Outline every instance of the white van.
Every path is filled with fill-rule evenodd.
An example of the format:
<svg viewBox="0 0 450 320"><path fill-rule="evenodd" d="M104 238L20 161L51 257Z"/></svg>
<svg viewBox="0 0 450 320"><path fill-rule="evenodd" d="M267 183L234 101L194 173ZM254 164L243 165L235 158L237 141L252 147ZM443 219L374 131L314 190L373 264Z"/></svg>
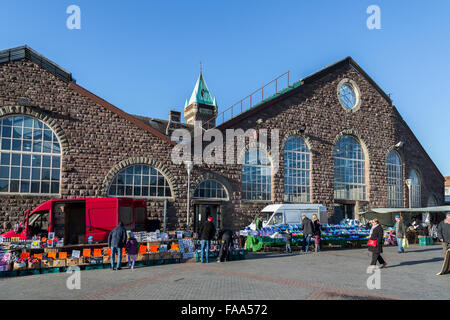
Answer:
<svg viewBox="0 0 450 320"><path fill-rule="evenodd" d="M328 217L325 206L320 204L273 204L265 207L261 212L263 219L263 227L272 225L289 224L301 224L301 217L304 215L310 219L312 219L312 215L316 214L322 224L328 224ZM249 226L251 230L256 230L256 225L254 221Z"/></svg>

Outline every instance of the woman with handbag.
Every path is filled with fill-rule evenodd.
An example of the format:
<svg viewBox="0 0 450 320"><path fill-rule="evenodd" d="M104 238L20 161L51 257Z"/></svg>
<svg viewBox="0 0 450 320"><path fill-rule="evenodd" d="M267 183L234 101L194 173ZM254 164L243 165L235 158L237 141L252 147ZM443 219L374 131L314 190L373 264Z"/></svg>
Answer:
<svg viewBox="0 0 450 320"><path fill-rule="evenodd" d="M372 226L368 243L368 251L372 252L372 256L371 267L374 268L376 267L377 260L381 265L380 269L387 266L387 264L382 257L381 254L383 251L382 247L383 243L383 229L379 223L378 219L374 219L372 222Z"/></svg>

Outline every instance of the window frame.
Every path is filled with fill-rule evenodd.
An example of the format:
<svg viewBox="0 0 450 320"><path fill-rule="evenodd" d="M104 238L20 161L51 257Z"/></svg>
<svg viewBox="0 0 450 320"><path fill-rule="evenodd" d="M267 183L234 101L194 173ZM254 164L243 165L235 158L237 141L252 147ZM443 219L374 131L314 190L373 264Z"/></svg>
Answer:
<svg viewBox="0 0 450 320"><path fill-rule="evenodd" d="M284 165L283 172L284 200L285 202L296 203L311 203L311 153L309 148L304 139L298 136L292 135L286 141L283 149ZM301 144L299 146L302 151L286 149L293 143L297 143ZM305 189L307 192L289 192L290 189L294 190ZM295 163L298 165L289 165L289 163ZM291 159L288 158L291 154ZM298 181L303 182L299 184ZM291 182L295 180L297 182ZM306 198L306 200L302 199Z"/></svg>
<svg viewBox="0 0 450 320"><path fill-rule="evenodd" d="M61 142L58 136L53 128L43 121L33 116L21 114L11 114L0 117L0 170L4 167L8 167L8 178L0 178L1 182L8 180L8 192L0 191L0 195L15 195L38 196L50 196L61 195L62 163L63 158ZM14 128L19 127L14 125L14 118L22 118L20 138L14 138ZM24 129L31 129L31 139L24 139ZM13 150L13 140L20 140L20 150ZM10 145L9 149L3 149L3 139L6 138L10 140ZM11 181L18 181L17 191L11 191ZM29 192L22 191L22 181L29 182L28 188ZM11 128L10 137L3 137L5 127ZM19 165L12 164L14 155L20 155ZM39 192L32 192L33 183L39 182ZM44 152L44 147L46 142L51 145L51 152ZM35 141L39 142L41 151L33 151ZM17 179L12 177L12 171L16 169L20 171ZM33 166L33 157L39 157L39 166ZM39 169L39 179L33 179L33 171ZM42 192L42 185L47 182L49 192ZM30 150L24 150L24 141L30 142ZM29 157L29 165L24 165L23 162L24 155ZM44 166L44 156L49 158L50 163L49 166ZM51 140L45 140L45 132L51 132ZM8 165L3 163L3 159L4 155L9 155ZM29 169L28 179L23 179L23 174L26 169ZM31 127L25 126L26 118L33 122ZM11 125L4 125L4 120L11 117ZM35 139L37 131L41 130L41 139ZM57 192L52 192L52 185L57 183ZM54 161L56 157L59 162L59 166L54 166ZM49 179L43 179L44 172L49 174ZM58 179L52 179L54 172L58 174ZM58 153L54 152L55 144L59 150ZM37 122L40 125L36 126Z"/></svg>
<svg viewBox="0 0 450 320"><path fill-rule="evenodd" d="M258 148L252 148L244 153L244 160L242 164L241 175L241 199L245 202L271 202L273 197L272 192L272 164L266 152L261 150ZM250 159L251 152L257 152L256 160L256 164L247 163ZM261 159L260 155L264 155L263 161L268 163L266 164L261 164ZM257 180L251 180L252 176ZM268 172L268 174L263 174L264 172ZM256 187L261 190L255 190ZM265 179L265 183L261 182ZM249 185L249 189L245 187Z"/></svg>
<svg viewBox="0 0 450 320"><path fill-rule="evenodd" d="M168 178L158 169L148 164L139 163L137 164L133 164L123 168L118 172L115 175L111 181L107 190L107 197L125 197L149 199L173 199L173 190ZM148 195L142 195L143 188L148 188ZM135 185L135 177L139 177L140 183ZM115 185L115 193L111 194L111 188ZM123 187L123 194L119 194L119 187ZM136 188L140 188L140 195L136 195ZM161 187L163 191L163 196L158 195ZM141 171L139 174L136 169L137 167L141 167ZM163 179L163 185L158 184L161 178ZM131 188L131 195L127 193L128 188ZM148 173L145 173L144 167L148 167ZM119 183L119 178L123 178L123 183ZM143 183L148 177L148 184ZM153 188L156 195L151 195ZM152 175L152 169L157 173ZM167 195L166 190L168 190L171 195ZM153 180L156 184L151 184ZM131 184L128 182L131 180ZM132 169L133 173L130 172Z"/></svg>
<svg viewBox="0 0 450 320"><path fill-rule="evenodd" d="M334 199L337 200L362 201L367 201L366 155L365 154L361 143L358 139L351 135L342 135L335 144L333 151L334 171ZM356 146L358 146L357 150L344 150L344 153L355 153L355 156L359 154L362 156L354 158L335 155L342 150L337 150L337 149L343 139L347 139L348 138L354 141ZM362 191L351 192L353 189L361 189ZM349 176L353 182L347 182ZM337 162L345 164L337 166ZM343 182L341 179L337 179L337 177L343 177ZM354 175L355 169L359 174ZM338 186L344 187L340 189L335 188ZM343 141L345 143L344 148L349 144ZM347 174L352 171L352 176ZM352 194L355 194L359 196L353 197ZM357 182L359 178L362 182ZM352 163L349 167L348 163ZM344 193L344 196L340 196Z"/></svg>
<svg viewBox="0 0 450 320"><path fill-rule="evenodd" d="M387 172L387 197L388 207L397 208L403 207L403 162L401 157L399 153L395 150L391 150L388 154L386 166ZM391 155L395 155L399 163L390 162ZM393 181L397 181L394 183L389 183Z"/></svg>

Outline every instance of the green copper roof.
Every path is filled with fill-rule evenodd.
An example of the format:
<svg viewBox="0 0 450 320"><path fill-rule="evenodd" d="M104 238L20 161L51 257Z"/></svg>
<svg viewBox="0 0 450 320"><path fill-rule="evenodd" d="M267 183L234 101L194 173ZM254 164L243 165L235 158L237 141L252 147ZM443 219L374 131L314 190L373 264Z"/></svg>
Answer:
<svg viewBox="0 0 450 320"><path fill-rule="evenodd" d="M197 81L194 89L190 99L188 103L188 105L190 105L195 102L207 105L216 106L216 102L214 97L214 100L211 95L204 79L202 75L202 73L201 72Z"/></svg>

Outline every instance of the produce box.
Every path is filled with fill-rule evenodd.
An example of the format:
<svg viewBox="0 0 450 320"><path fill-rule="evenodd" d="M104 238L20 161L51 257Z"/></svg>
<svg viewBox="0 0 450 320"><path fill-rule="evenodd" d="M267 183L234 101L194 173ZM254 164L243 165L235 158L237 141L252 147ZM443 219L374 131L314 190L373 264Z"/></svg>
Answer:
<svg viewBox="0 0 450 320"><path fill-rule="evenodd" d="M27 264L26 262L22 262L20 263L14 262L13 266L13 270L15 271L26 270L27 268Z"/></svg>
<svg viewBox="0 0 450 320"><path fill-rule="evenodd" d="M28 262L28 266L27 266L29 270L39 269L41 268L41 264L40 261L36 261L38 262Z"/></svg>
<svg viewBox="0 0 450 320"><path fill-rule="evenodd" d="M66 267L67 265L67 263L66 259L58 259L53 261L53 267Z"/></svg>
<svg viewBox="0 0 450 320"><path fill-rule="evenodd" d="M52 268L53 266L53 260L42 260L41 263L41 268Z"/></svg>
<svg viewBox="0 0 450 320"><path fill-rule="evenodd" d="M104 263L103 258L104 257L91 257L90 260L90 264L93 265L99 265Z"/></svg>
<svg viewBox="0 0 450 320"><path fill-rule="evenodd" d="M137 254L136 257L136 261L145 261L146 259L146 254Z"/></svg>
<svg viewBox="0 0 450 320"><path fill-rule="evenodd" d="M103 256L103 263L111 263L111 256Z"/></svg>
<svg viewBox="0 0 450 320"><path fill-rule="evenodd" d="M79 261L79 259L77 258L69 258L67 259L66 260L66 265L69 266L73 266L78 265Z"/></svg>

